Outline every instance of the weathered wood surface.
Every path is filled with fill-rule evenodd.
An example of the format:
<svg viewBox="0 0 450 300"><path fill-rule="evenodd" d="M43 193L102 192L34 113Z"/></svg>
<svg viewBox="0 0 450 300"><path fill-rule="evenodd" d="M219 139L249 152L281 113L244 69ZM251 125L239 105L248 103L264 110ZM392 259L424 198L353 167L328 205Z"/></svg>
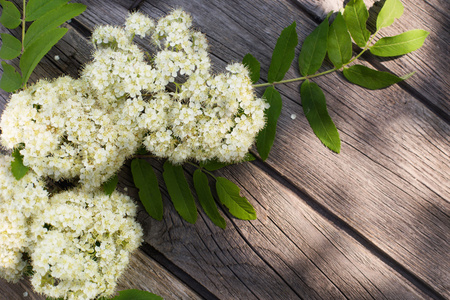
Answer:
<svg viewBox="0 0 450 300"><path fill-rule="evenodd" d="M402 84L380 91L370 91L350 85L338 73L315 80L325 90L329 111L339 130L343 144L341 155L336 155L324 148L314 136L301 111L298 83L280 87L284 104L274 148L268 160L230 167L218 173L238 183L258 212L258 220L247 222L227 217L227 230L215 227L202 213L196 225L187 224L177 215L165 193L165 215L162 223L151 219L142 211L138 216L146 231L145 241L157 250L152 252L145 247L134 256L132 267L122 281L122 287L146 288L163 295L168 299L191 299L194 293L174 278L178 277L205 298L236 299L325 299L344 298L357 299L374 298L401 299L450 298L449 256L450 226L449 134L448 25L446 21L447 1L432 0L426 2L416 0L405 2L405 16L395 22L396 27L383 29L382 35L393 35L409 29L422 28L432 31L423 49L395 60L380 61L369 56L363 56L374 67L400 75L417 70L417 74ZM227 63L240 60L249 51L261 62L263 78L268 69L271 53L280 30L295 20L301 43L330 8L342 7L342 1L206 1L202 0L134 1L82 1L89 9L68 26L70 31L42 62L32 80L43 76L52 77L65 73L75 76L83 62L87 62L91 50L85 37L96 24L122 24L130 7L139 3L139 9L155 18L163 16L173 8L181 7L192 14L194 25L208 36L214 68L219 73ZM0 293L20 299L27 284L11 285L0 282ZM129 168L125 166L121 176L121 188L127 187L130 194L136 196L136 190L131 187ZM148 255L152 256L173 274L159 275L158 267ZM296 68L291 68L287 76L292 78L299 75ZM298 116L294 121L290 117L292 112ZM60 61L53 60L54 55L60 55ZM2 108L7 96L2 94Z"/></svg>

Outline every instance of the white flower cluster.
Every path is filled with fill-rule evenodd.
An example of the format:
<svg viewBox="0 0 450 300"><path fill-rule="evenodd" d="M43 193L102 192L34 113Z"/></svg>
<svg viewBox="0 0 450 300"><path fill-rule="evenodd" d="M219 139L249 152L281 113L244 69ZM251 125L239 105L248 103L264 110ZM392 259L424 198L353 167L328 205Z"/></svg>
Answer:
<svg viewBox="0 0 450 300"><path fill-rule="evenodd" d="M124 162L126 158L133 154L140 145L143 135L143 131L137 128L127 115L122 113L126 108L127 102L121 103L114 107L106 107L84 82L65 76L51 82L41 80L36 84L12 96L2 116L1 123L2 130L1 141L6 148L11 149L22 144L26 146L20 151L24 158L24 164L31 167L39 176L48 176L56 180L63 178L69 179L79 177L81 183L88 187L97 187L110 178Z"/></svg>
<svg viewBox="0 0 450 300"><path fill-rule="evenodd" d="M55 298L62 297L66 299L91 299L113 295L116 285L116 280L125 269L129 260L129 253L135 250L140 245L142 237L142 229L134 220L136 209L135 205L129 197L115 192L110 196L105 195L102 191L88 192L81 190L74 190L57 194L51 198L44 214L35 217L31 226L31 236L35 244L31 256L34 273L31 281L36 291Z"/></svg>
<svg viewBox="0 0 450 300"><path fill-rule="evenodd" d="M91 299L111 295L114 291L117 279L127 266L130 253L138 248L142 240L142 229L134 219L136 215L136 206L129 196L114 192L108 197L101 189L87 190L80 188L55 194L50 197L45 188L45 184L34 171L29 171L24 177L17 181L11 173L11 157L0 156L0 230L0 277L16 283L30 267L33 271L32 284L36 291L55 298L74 299Z"/></svg>

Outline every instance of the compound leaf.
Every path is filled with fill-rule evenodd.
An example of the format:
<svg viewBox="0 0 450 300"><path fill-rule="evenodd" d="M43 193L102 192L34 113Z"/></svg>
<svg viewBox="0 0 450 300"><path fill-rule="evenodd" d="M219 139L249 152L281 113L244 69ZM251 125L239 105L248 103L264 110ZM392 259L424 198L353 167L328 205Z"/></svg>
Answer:
<svg viewBox="0 0 450 300"><path fill-rule="evenodd" d="M317 72L321 66L326 55L327 49L327 43L328 31L329 27L328 18L326 18L311 34L307 36L302 46L299 56L299 65L300 71L303 76L311 75Z"/></svg>
<svg viewBox="0 0 450 300"><path fill-rule="evenodd" d="M146 161L142 159L133 159L131 163L131 170L135 186L139 189L139 197L146 210L149 215L158 220L162 220L163 216L163 205L161 193L159 187L157 178L155 173L151 164Z"/></svg>
<svg viewBox="0 0 450 300"><path fill-rule="evenodd" d="M29 169L29 168L24 165L23 162L23 157L20 153L20 149L14 149L13 153L12 151L12 157L13 155L14 159L11 163L11 169L12 173L16 180L19 180L25 176Z"/></svg>
<svg viewBox="0 0 450 300"><path fill-rule="evenodd" d="M227 228L226 227L226 222L219 212L212 194L209 184L208 179L206 174L199 169L197 169L193 175L194 186L200 203L203 209L208 216L214 224L223 229Z"/></svg>
<svg viewBox="0 0 450 300"><path fill-rule="evenodd" d="M358 85L372 90L385 88L391 85L402 81L408 77L410 77L413 73L409 74L405 77L398 77L390 73L378 71L361 65L354 65L348 68L344 68L343 73L346 78L351 82Z"/></svg>
<svg viewBox="0 0 450 300"><path fill-rule="evenodd" d="M41 60L50 50L64 35L68 29L64 28L55 28L48 31L30 45L28 47L24 52L21 57L19 65L23 75L22 82L24 84L27 82L32 72Z"/></svg>
<svg viewBox="0 0 450 300"><path fill-rule="evenodd" d="M62 6L68 2L70 0L29 0L26 6L26 21L32 21L37 19L43 16L48 12L61 6Z"/></svg>
<svg viewBox="0 0 450 300"><path fill-rule="evenodd" d="M327 44L329 58L336 68L340 68L344 64L350 61L352 54L352 47L351 38L349 33L344 19L341 13L338 13L335 19L331 25L329 30L328 37L328 46Z"/></svg>
<svg viewBox="0 0 450 300"><path fill-rule="evenodd" d="M389 26L394 22L396 18L400 18L403 14L404 8L400 0L386 0L378 15L376 22L376 29L378 30L384 27L388 27Z"/></svg>
<svg viewBox="0 0 450 300"><path fill-rule="evenodd" d="M419 29L408 31L396 36L382 38L379 40L370 48L370 52L375 55L383 57L397 56L406 54L416 50L420 48L423 44L426 38L429 34L429 32Z"/></svg>
<svg viewBox="0 0 450 300"><path fill-rule="evenodd" d="M10 65L3 61L2 62L3 72L2 76L0 80L0 88L7 92L13 92L22 87L22 78L20 74L16 71L14 67Z"/></svg>
<svg viewBox="0 0 450 300"><path fill-rule="evenodd" d="M11 60L19 56L21 51L22 44L21 43L18 39L11 35L5 33L1 33L2 45L0 49L0 58L7 60Z"/></svg>
<svg viewBox="0 0 450 300"><path fill-rule="evenodd" d="M264 111L267 119L266 126L259 133L257 137L257 148L258 152L263 160L267 159L274 142L275 137L276 133L277 122L281 112L282 106L282 101L281 96L277 90L273 86L269 86L265 91L263 96L267 101L270 105L270 107Z"/></svg>
<svg viewBox="0 0 450 300"><path fill-rule="evenodd" d="M369 30L367 29L366 24L369 14L365 4L363 0L351 0L346 6L344 12L344 18L349 31L352 37L356 44L360 47L364 47L367 43L369 39L371 34Z"/></svg>
<svg viewBox="0 0 450 300"><path fill-rule="evenodd" d="M7 28L12 29L16 28L17 27L21 24L21 14L19 10L17 8L12 2L3 0L0 0L0 4L2 5L2 14L0 17L0 23Z"/></svg>
<svg viewBox="0 0 450 300"><path fill-rule="evenodd" d="M298 37L296 31L296 23L294 22L284 29L281 33L278 39L272 55L271 63L269 68L268 75L268 81L271 83L277 81L281 81L284 77L286 73L289 69L295 56L295 48L298 43Z"/></svg>
<svg viewBox="0 0 450 300"><path fill-rule="evenodd" d="M248 201L245 197L240 197L240 190L238 186L224 177L216 177L216 187L217 193L222 204L226 206L231 214L237 218L244 220L252 220L256 219L256 213L252 205Z"/></svg>
<svg viewBox="0 0 450 300"><path fill-rule="evenodd" d="M50 11L41 18L38 19L30 25L25 35L24 41L24 45L25 51L36 40L50 30L61 25L70 19L82 13L86 9L85 5L77 3L65 4L67 5L60 6Z"/></svg>
<svg viewBox="0 0 450 300"><path fill-rule="evenodd" d="M129 290L125 290L119 291L119 295L114 297L110 300L163 300L163 298L162 297L152 293L145 291L134 289L127 289Z"/></svg>
<svg viewBox="0 0 450 300"><path fill-rule="evenodd" d="M116 174L113 176L105 182L103 183L102 188L106 195L110 195L113 193L117 186L118 182L118 175Z"/></svg>
<svg viewBox="0 0 450 300"><path fill-rule="evenodd" d="M197 211L194 198L192 194L187 181L186 180L182 166L176 166L172 164L168 161L166 161L163 166L164 170L163 174L164 180L166 184L168 192L173 203L175 208L182 218L188 222L194 224L197 219Z"/></svg>
<svg viewBox="0 0 450 300"><path fill-rule="evenodd" d="M326 147L339 154L341 145L340 141L339 134L334 124L327 111L325 96L320 88L316 83L306 80L301 86L301 96L303 109L306 117L311 127L316 135Z"/></svg>
<svg viewBox="0 0 450 300"><path fill-rule="evenodd" d="M260 78L260 64L258 60L253 56L249 53L245 55L242 62L244 65L248 67L251 81L253 82L251 83L256 83Z"/></svg>

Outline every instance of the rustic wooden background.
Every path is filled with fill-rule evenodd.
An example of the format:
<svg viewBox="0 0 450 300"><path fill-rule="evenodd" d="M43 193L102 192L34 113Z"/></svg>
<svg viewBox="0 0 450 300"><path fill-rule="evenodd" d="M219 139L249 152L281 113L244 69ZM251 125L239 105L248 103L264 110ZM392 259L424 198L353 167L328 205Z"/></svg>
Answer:
<svg viewBox="0 0 450 300"><path fill-rule="evenodd" d="M390 71L400 76L413 71L418 72L407 81L380 91L370 91L347 83L341 74L335 73L315 80L325 91L330 115L337 125L342 141L342 152L338 155L326 149L313 134L302 112L298 83L280 86L284 103L274 147L266 163L260 160L227 168L217 173L239 184L243 193L256 208L258 219L250 222L233 219L226 212L227 230L218 229L201 211L197 225L188 224L177 215L164 191L165 204L164 221L155 221L142 210L138 217L145 229L145 244L133 255L130 267L120 281L120 289L131 288L145 289L161 295L168 299L450 299L450 174L449 29L450 4L447 0L404 0L405 9L404 16L395 22L393 27L383 29L382 35L387 36L418 28L430 31L430 35L421 49L411 54L394 59L378 59L368 54L363 56L365 63L379 70ZM342 0L143 0L79 0L88 6L87 11L68 24L69 32L41 62L31 79L69 74L76 77L83 63L89 60L92 49L88 42L91 31L98 24L122 24L129 11L138 9L156 19L179 7L191 13L195 27L208 35L214 71L221 72L229 62L238 61L249 51L262 63L262 83L266 77L272 51L281 30L296 20L300 44L330 10L338 10L344 6ZM45 299L40 295L34 294L27 280L15 285L0 281L0 299ZM120 188L128 187L128 192L136 197L138 192L132 187L129 165L125 165L121 174ZM298 68L292 67L286 78L299 77ZM1 109L7 104L8 94L0 93ZM375 3L370 15L379 11L380 3ZM155 162L160 178L162 164ZM369 7L375 1L365 0Z"/></svg>

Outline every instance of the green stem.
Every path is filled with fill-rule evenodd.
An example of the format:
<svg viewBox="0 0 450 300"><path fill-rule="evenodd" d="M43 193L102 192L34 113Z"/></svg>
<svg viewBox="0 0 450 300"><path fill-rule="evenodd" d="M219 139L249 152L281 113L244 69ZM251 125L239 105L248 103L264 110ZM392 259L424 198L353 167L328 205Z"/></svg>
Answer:
<svg viewBox="0 0 450 300"><path fill-rule="evenodd" d="M350 60L350 61L344 64L343 64L341 68L335 68L319 73L312 75L285 80L280 81L276 82L270 83L257 84L253 85L254 88L270 86L273 86L278 84L282 84L294 82L301 81L325 75L331 73L340 69L350 64L356 60L365 52L370 49L371 46L370 46L375 36L378 32L378 31L373 34L371 38L361 52Z"/></svg>
<svg viewBox="0 0 450 300"><path fill-rule="evenodd" d="M214 180L216 180L216 176L212 173L199 165L188 161L185 163L187 163L197 168L198 169L202 169L200 170L206 173L211 176Z"/></svg>
<svg viewBox="0 0 450 300"><path fill-rule="evenodd" d="M278 82L259 84L253 85L254 88L263 87L272 85L289 83L293 82L306 80L312 78L318 77L333 72L337 70L337 68L334 68L323 72L312 75L285 80L279 81Z"/></svg>

